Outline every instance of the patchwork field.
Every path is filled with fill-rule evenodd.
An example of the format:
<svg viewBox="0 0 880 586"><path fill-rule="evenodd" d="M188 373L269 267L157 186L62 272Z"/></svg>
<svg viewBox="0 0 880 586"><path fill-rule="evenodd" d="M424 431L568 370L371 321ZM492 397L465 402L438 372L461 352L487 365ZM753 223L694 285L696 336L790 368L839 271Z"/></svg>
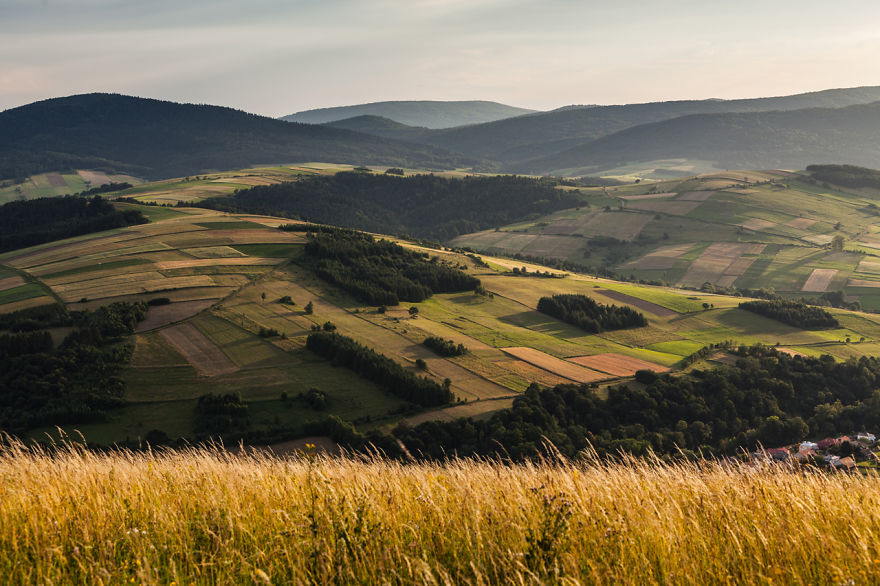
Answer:
<svg viewBox="0 0 880 586"><path fill-rule="evenodd" d="M641 369L676 372L685 357L708 345L728 340L776 345L807 356L829 354L839 359L880 352L880 315L830 309L843 325L839 330L806 332L736 308L743 298L713 293L719 287L770 287L793 298L845 287L847 298L880 309L880 258L863 252L868 243L880 242L880 223L861 211L865 201L844 193L814 193L799 184L780 186L781 174L758 174L748 184L734 174L587 190L589 205L509 227L462 236L453 242L499 255L482 257L486 265L452 249L438 250L406 244L464 267L481 280L485 293L437 294L425 301L390 308L384 314L320 280L297 263L305 235L275 229L287 219L186 208L139 207L153 222L0 254L0 312L63 301L72 309L94 308L113 301L168 299L168 304L153 305L132 339L136 351L126 374L128 405L109 421L81 427L99 443L140 436L156 428L174 437L192 434L192 414L197 398L207 392L240 393L260 429L300 429L333 413L365 430L466 414L483 417L505 407L531 384L546 386L575 382L617 384ZM449 385L459 403L435 410L417 410L349 370L321 359L304 349L306 335L329 322L341 333L378 350L412 372ZM626 305L646 314L649 326L591 334L535 311L540 297L558 293L584 294L603 304ZM217 174L135 187L127 197L184 201L209 184L214 189L290 179L301 173L330 172L317 167ZM650 285L622 282L503 256L515 254L599 265L611 258L622 274L666 284ZM422 344L427 336L439 336L469 349L467 354L453 358L439 357ZM843 252L808 244L806 239L840 233L847 239ZM312 409L298 395L316 388L327 394L327 410ZM514 275L511 269L526 267L526 275ZM418 317L409 316L410 305L419 308ZM548 270L558 278L535 277ZM841 218L838 229L827 217Z"/></svg>
<svg viewBox="0 0 880 586"><path fill-rule="evenodd" d="M783 171L731 171L674 179L665 178L629 185L582 189L587 205L492 231L491 246L485 246L479 235L460 235L452 243L490 254L527 254L522 237L534 240L543 235L575 236L587 239L581 248L573 250L565 260L590 268L606 268L626 277L701 289L706 283L720 289L771 288L787 296L843 290L846 297L855 298L867 309L880 309L880 295L863 274L880 272L872 263L880 263L880 221L874 211L874 195L813 184L802 174ZM829 246L836 235L844 238L844 249L855 256L838 260ZM803 289L816 268L820 276L833 269L838 271L824 287L815 279ZM592 241L599 236L625 241L620 243ZM520 240L510 237L515 229ZM552 258L566 251L559 249Z"/></svg>

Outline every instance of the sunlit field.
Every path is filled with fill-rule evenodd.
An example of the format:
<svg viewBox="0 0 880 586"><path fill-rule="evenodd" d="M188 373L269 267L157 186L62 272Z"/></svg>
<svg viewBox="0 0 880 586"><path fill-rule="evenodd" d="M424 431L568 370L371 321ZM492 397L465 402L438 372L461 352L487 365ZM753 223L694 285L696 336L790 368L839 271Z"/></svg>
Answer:
<svg viewBox="0 0 880 586"><path fill-rule="evenodd" d="M762 470L708 463L667 465L652 461L598 462L588 457L577 463L548 460L529 464L460 460L432 464L392 462L378 458L333 457L307 453L288 458L200 449L160 452L99 454L66 445L50 454L11 444L0 453L0 572L7 583L28 584L212 584L216 583L335 584L656 583L861 584L873 581L880 571L880 480L875 474L831 475L774 468Z"/></svg>

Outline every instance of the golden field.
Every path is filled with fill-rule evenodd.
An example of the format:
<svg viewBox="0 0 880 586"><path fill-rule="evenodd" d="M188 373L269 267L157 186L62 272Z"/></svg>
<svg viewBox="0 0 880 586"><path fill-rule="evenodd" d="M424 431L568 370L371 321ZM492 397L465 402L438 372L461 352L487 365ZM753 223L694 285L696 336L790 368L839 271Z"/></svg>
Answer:
<svg viewBox="0 0 880 586"><path fill-rule="evenodd" d="M0 574L12 584L226 584L230 583L291 584L596 584L710 584L860 584L876 582L880 573L880 478L873 474L837 475L798 472L781 468L762 470L704 462L672 465L634 459L605 464L589 458L579 463L552 461L513 465L499 462L463 460L426 464L392 462L378 458L333 457L308 453L284 458L261 454L240 455L214 450L98 454L67 445L50 454L11 443L0 452Z"/></svg>

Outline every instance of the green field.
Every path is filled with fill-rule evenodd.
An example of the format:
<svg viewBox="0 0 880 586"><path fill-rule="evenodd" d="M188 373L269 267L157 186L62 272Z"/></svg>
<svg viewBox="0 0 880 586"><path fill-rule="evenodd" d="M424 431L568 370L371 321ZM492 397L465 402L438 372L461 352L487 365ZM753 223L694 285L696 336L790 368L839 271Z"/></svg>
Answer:
<svg viewBox="0 0 880 586"><path fill-rule="evenodd" d="M615 244L586 242L573 252L559 248L549 256L592 267L608 267L624 277L676 285L686 283L697 288L705 282L723 291L730 289L770 288L787 297L814 296L826 291L843 291L867 309L880 309L880 289L860 286L861 281L878 278L859 270L860 262L880 262L880 238L875 237L880 221L870 206L875 197L863 193L815 185L804 178L770 172L758 173L734 171L680 179L670 179L610 188L583 190L591 206L559 212L546 217L456 238L452 243L491 254L529 255L536 242L550 234L557 239L569 235L619 238L630 230L620 222L636 225L640 215L644 226L636 233ZM807 283L815 268L838 271L823 290L812 290ZM756 254L720 255L726 245L759 244L766 248ZM610 208L627 207L629 214L605 213L601 222L589 223L598 208L608 206L608 197L617 198ZM846 254L830 250L828 245L835 236L843 237ZM664 255L662 251L679 245L691 248L685 253ZM676 195L653 199L650 194L671 192ZM681 208L679 202L692 201L693 209ZM705 192L708 196L691 198L690 192ZM647 199L625 199L645 195Z"/></svg>
<svg viewBox="0 0 880 586"><path fill-rule="evenodd" d="M502 256L484 256L486 267L457 252L412 246L464 267L480 279L487 293L436 294L428 300L377 312L295 263L305 241L302 234L279 231L249 217L202 209L141 206L152 223L70 239L3 254L0 278L22 274L35 281L0 293L0 305L23 301L52 292L68 300L71 309L92 308L111 301L168 297L173 303L150 312L167 312L167 319L132 337L135 354L125 374L128 406L113 412L107 421L78 427L97 443L125 441L157 428L172 437L191 435L195 399L206 393L239 393L249 406L252 430L298 430L333 413L364 428L392 426L401 419L444 419L466 411L483 417L504 406L531 384L550 385L571 381L553 370L554 360L609 353L678 369L682 359L708 344L723 342L778 344L808 355L829 354L839 359L880 352L880 316L834 309L842 328L817 332L804 331L736 308L743 298L710 292L616 281L555 269L556 279L533 276L548 267ZM742 188L750 193L719 191L683 215L652 212L639 237L624 246L577 252L582 263L625 252L638 258L657 250L674 250L676 257L662 261L667 268L627 268L636 278L676 275L681 278L696 267L708 275L716 265L737 263L736 286L773 287L784 296L795 297L814 270L837 271L829 283L845 286L849 279L880 280L880 266L850 245L838 253L803 240L828 231L844 233L848 241L869 244L880 229L859 211L863 196L799 190L790 204L768 207L795 188L763 183ZM307 333L329 321L343 333L414 371L419 360L426 366L419 373L440 383L449 378L454 395L466 404L422 412L402 410L404 403L375 385L304 350ZM535 311L540 297L560 293L584 294L602 303L629 304L648 316L649 326L591 334ZM712 177L592 190L595 201L669 190L700 191ZM565 211L499 234L513 243L533 241L555 222L577 223L583 214L597 214L594 207ZM184 353L164 336L181 323L195 328L214 358ZM173 198L195 187L218 184L208 177L137 186L136 192ZM441 336L471 350L466 356L444 359L421 345L427 336ZM863 285L845 290L868 307L880 307L880 290ZM315 411L296 396L316 387L328 394L326 410ZM842 226L796 217L793 207L811 213L841 211ZM216 360L229 365L222 375L200 375L199 361ZM537 365L513 358L507 348L528 348L537 351ZM627 230L640 225L634 213L603 213L602 218L627 218ZM758 219L765 222L748 224L765 230L739 230L736 224ZM221 180L259 180L259 172ZM291 259L274 265L252 263L268 258ZM259 332L275 329L281 336L261 337ZM511 268L526 267L528 276L517 276ZM408 315L409 306L419 307L418 318ZM278 302L290 296L292 305Z"/></svg>

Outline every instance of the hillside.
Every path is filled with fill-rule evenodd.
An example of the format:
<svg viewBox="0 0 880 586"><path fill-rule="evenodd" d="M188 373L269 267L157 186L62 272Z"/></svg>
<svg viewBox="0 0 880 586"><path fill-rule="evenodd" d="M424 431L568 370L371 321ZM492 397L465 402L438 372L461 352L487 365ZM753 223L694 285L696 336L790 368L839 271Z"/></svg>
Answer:
<svg viewBox="0 0 880 586"><path fill-rule="evenodd" d="M880 353L880 317L830 308L841 328L818 331L802 330L738 308L741 298L658 286L648 286L559 271L527 262L406 245L435 259L429 263L464 270L481 282L480 290L433 294L430 298L383 309L360 302L343 286L330 284L304 261L306 228L276 229L291 220L248 214L226 214L206 209L154 207L120 202L121 209L139 209L154 222L0 254L0 314L60 303L71 311L94 310L112 302L167 300L153 305L128 341L134 346L129 365L123 372L124 400L104 421L67 422L97 444L145 438L193 437L201 427L199 398L207 393L240 394L247 417L240 429L255 443L312 434L340 436L341 429L327 427L331 415L354 424L362 434L386 432L402 420L413 423L464 416L485 417L506 408L531 385L596 384L600 394L642 369L677 371L690 363L686 357L708 345L731 340L780 346L793 353L814 356L829 354L838 359ZM329 323L340 334L383 354L405 369L440 384L447 379L457 403L439 408L420 408L389 393L386 388L305 349L307 337ZM586 295L599 303L623 305L646 315L648 326L592 334L536 311L540 298L561 293ZM813 266L847 262L868 272L873 265L862 254L846 253L838 258L804 244L776 256L768 249L768 259L740 247L734 250L766 268L778 257L773 274L812 279ZM204 189L201 182L160 182L133 188L136 198L188 198L188 190ZM421 344L432 335L464 346L468 353L444 357ZM61 326L49 329L57 344L70 331ZM254 172L223 180L261 181ZM53 429L48 426L30 430L34 438ZM868 306L873 290L866 288L861 299ZM279 170L266 170L265 181L278 176ZM805 208L811 194L792 204ZM534 239L530 233L498 235ZM694 247L694 259L706 248ZM643 185L617 189L650 189Z"/></svg>
<svg viewBox="0 0 880 586"><path fill-rule="evenodd" d="M203 173L207 170L238 168L260 164L320 160L339 163L401 165L434 168L452 168L469 164L468 159L433 148L397 142L340 129L284 122L222 107L176 103L110 94L87 94L38 102L0 113L0 179L19 178L42 172L87 169L123 172L154 179Z"/></svg>
<svg viewBox="0 0 880 586"><path fill-rule="evenodd" d="M510 164L556 153L599 138L636 126L694 114L706 113L751 112L779 110L796 110L808 108L838 108L880 100L880 87L837 89L782 97L733 100L694 100L622 105L577 107L536 114L467 127L436 131L425 137L423 141L473 156L496 160ZM671 158L665 155L652 158L657 159Z"/></svg>
<svg viewBox="0 0 880 586"><path fill-rule="evenodd" d="M435 129L482 123L519 116L536 111L488 101L386 101L365 104L308 110L284 116L281 120L311 124L322 124L366 115L383 117L405 125Z"/></svg>
<svg viewBox="0 0 880 586"><path fill-rule="evenodd" d="M371 115L362 115L351 118L324 123L325 126L341 128L372 135L398 140L403 140L418 143L424 140L433 131L424 127L409 126L384 117Z"/></svg>
<svg viewBox="0 0 880 586"><path fill-rule="evenodd" d="M813 162L842 162L875 167L880 166L880 150L875 139L880 127L880 102L834 109L821 108L767 112L704 114L685 116L661 122L640 125L553 155L518 164L515 168L521 172L547 172L576 168L580 172L596 173L608 168L636 162L680 157L713 161L719 168L802 168Z"/></svg>

